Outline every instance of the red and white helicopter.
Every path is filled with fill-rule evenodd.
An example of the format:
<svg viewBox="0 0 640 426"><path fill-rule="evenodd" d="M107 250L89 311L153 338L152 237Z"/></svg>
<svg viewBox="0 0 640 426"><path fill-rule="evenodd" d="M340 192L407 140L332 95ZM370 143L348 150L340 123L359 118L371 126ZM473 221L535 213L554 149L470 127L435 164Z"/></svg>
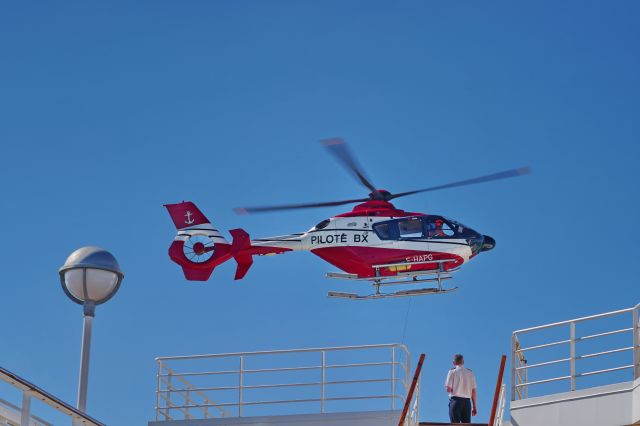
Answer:
<svg viewBox="0 0 640 426"><path fill-rule="evenodd" d="M370 281L374 287L374 293L367 295L339 292L329 292L328 296L355 299L364 299L445 293L458 288L443 289L442 281L451 278L451 273L480 253L494 248L495 240L451 219L439 215L408 212L396 208L390 201L408 195L514 177L530 173L528 166L438 186L393 194L388 191L376 188L367 177L342 139L329 139L321 142L370 192L369 197L338 201L235 209L239 214L330 206L358 203L351 211L323 220L307 232L252 240L243 229L230 229L231 243L191 201L165 205L178 231L169 249L169 258L182 267L187 280L207 281L215 267L232 258L237 262L235 280L243 278L253 263L253 256L275 255L291 251L309 251L343 271L326 274L330 278ZM382 288L390 285L417 284L426 282L438 284L423 288L383 293Z"/></svg>

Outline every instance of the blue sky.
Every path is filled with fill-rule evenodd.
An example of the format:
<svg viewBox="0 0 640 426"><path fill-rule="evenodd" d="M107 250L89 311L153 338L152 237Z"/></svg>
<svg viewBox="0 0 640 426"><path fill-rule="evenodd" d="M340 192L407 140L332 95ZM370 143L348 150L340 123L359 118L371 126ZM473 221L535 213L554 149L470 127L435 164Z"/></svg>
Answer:
<svg viewBox="0 0 640 426"><path fill-rule="evenodd" d="M401 341L409 299L357 303L326 299L326 292L341 285L322 277L333 268L307 252L257 259L245 280L233 283L233 264L222 265L208 283L187 283L166 253L175 231L161 204L192 199L220 229L243 228L256 237L304 231L323 219L347 209L327 209L236 217L232 207L360 197L366 194L317 143L320 138L346 137L375 184L391 191L405 191L525 165L535 173L522 178L404 198L395 204L402 209L447 215L497 239L497 249L476 258L457 275L458 292L447 296L415 298L410 305L405 340L414 358L425 351L423 414L430 420L446 420L446 396L441 390L452 352L463 352L479 378L480 420L487 417L500 354L508 352L511 330L634 305L639 301L634 267L638 253L639 108L640 90L639 5L633 1L544 2L310 1L72 2L4 2L0 7L0 202L5 234L0 256L3 261L0 364L70 402L75 402L82 310L64 297L56 272L70 252L83 245L98 245L114 252L127 276L118 295L96 311L88 412L109 424L143 424L154 416L155 356L393 342Z"/></svg>

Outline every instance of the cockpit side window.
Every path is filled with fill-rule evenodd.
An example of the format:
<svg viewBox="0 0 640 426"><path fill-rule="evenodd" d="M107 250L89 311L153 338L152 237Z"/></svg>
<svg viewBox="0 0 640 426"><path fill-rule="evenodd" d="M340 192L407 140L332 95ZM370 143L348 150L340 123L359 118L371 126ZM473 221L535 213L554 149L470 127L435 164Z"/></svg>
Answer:
<svg viewBox="0 0 640 426"><path fill-rule="evenodd" d="M420 238L424 236L423 229L423 224L421 219L417 217L402 219L398 221L399 233L400 238Z"/></svg>
<svg viewBox="0 0 640 426"><path fill-rule="evenodd" d="M392 227L393 222L384 222L373 225L373 229L381 240L388 240L393 238Z"/></svg>
<svg viewBox="0 0 640 426"><path fill-rule="evenodd" d="M327 219L322 221L315 226L315 229L320 230L325 228L329 225L330 221L330 219Z"/></svg>
<svg viewBox="0 0 640 426"><path fill-rule="evenodd" d="M443 218L435 216L437 217L429 217L426 224L427 230L427 238L450 238L454 236L455 232L451 224L446 221Z"/></svg>

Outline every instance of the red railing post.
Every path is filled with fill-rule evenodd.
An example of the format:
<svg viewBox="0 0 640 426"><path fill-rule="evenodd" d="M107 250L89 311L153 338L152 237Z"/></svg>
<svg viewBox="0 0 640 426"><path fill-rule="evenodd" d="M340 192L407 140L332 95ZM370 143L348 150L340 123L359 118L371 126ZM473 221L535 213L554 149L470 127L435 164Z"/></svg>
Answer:
<svg viewBox="0 0 640 426"><path fill-rule="evenodd" d="M501 360L495 391L494 396L491 412L488 425L493 426L495 421L495 417L497 409L498 401L501 389L506 361L506 355L502 355Z"/></svg>
<svg viewBox="0 0 640 426"><path fill-rule="evenodd" d="M423 362L425 358L425 353L421 354L416 368L411 386L407 395L402 413L399 421L398 426L403 426L404 422L410 406L413 396L414 391L416 387L420 374Z"/></svg>

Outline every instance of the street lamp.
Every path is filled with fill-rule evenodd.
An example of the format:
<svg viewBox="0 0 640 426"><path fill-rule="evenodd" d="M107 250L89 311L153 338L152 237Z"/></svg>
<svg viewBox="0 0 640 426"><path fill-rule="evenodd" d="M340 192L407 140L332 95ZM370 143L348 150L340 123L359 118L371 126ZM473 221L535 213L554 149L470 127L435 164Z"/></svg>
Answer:
<svg viewBox="0 0 640 426"><path fill-rule="evenodd" d="M89 246L78 249L71 254L59 271L62 288L69 298L75 302L83 305L83 328L79 382L77 404L77 409L86 412L86 405L92 324L95 313L95 306L105 302L115 295L121 283L124 276L115 257L106 250L96 247Z"/></svg>

